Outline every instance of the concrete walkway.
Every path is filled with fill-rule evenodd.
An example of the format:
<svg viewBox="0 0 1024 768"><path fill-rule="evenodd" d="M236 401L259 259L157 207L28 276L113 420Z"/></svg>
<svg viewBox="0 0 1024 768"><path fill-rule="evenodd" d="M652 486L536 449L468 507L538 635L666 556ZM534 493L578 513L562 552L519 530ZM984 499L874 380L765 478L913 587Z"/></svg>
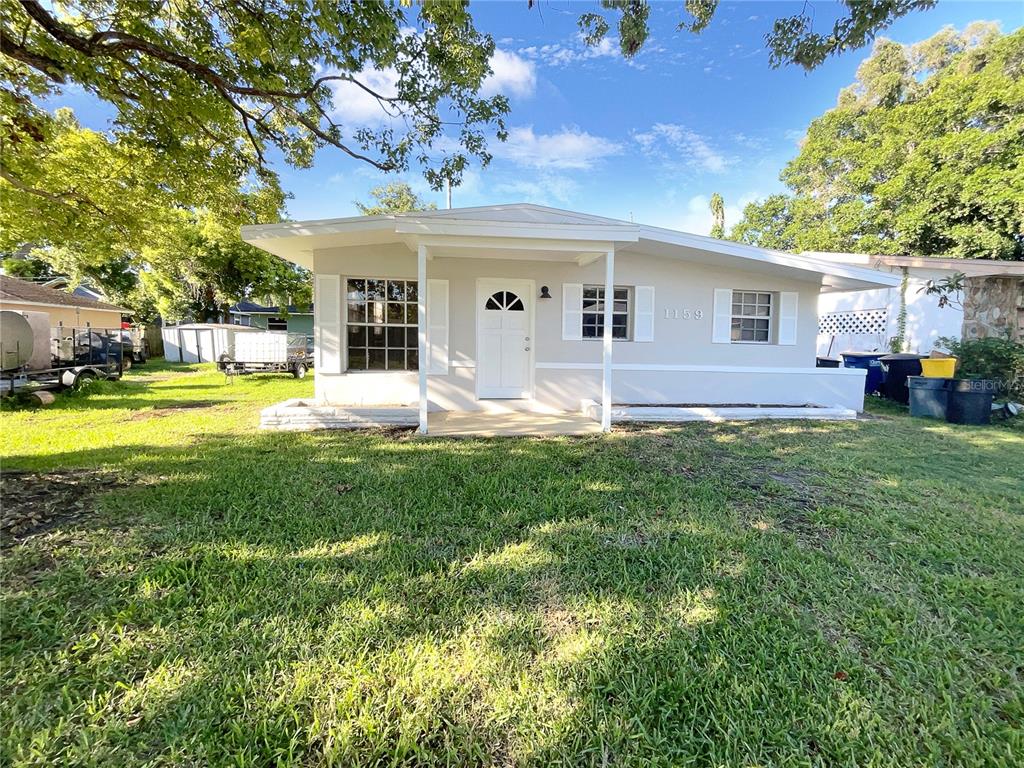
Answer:
<svg viewBox="0 0 1024 768"><path fill-rule="evenodd" d="M600 423L580 414L545 414L529 412L499 413L464 412L436 412L428 415L428 437L449 436L546 436L600 434Z"/></svg>

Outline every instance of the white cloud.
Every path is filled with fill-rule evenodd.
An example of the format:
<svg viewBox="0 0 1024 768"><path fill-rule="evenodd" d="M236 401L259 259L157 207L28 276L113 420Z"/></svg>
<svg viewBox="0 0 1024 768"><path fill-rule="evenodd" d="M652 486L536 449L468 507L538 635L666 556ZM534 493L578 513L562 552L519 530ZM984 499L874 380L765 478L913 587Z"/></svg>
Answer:
<svg viewBox="0 0 1024 768"><path fill-rule="evenodd" d="M330 84L333 92L333 106L332 117L346 127L374 127L390 121L392 117L376 97L355 83L346 81L335 81ZM354 79L385 98L397 96L398 73L393 67L382 70L368 68L355 75Z"/></svg>
<svg viewBox="0 0 1024 768"><path fill-rule="evenodd" d="M528 97L533 94L536 84L536 66L534 62L523 58L514 52L496 49L490 60L492 72L484 81L481 88L481 95L488 97L500 93L510 96Z"/></svg>
<svg viewBox="0 0 1024 768"><path fill-rule="evenodd" d="M557 206L561 205L566 206L571 205L572 201L579 189L579 184L574 180L563 175L551 174L543 174L535 179L518 178L494 184L493 190L499 195L499 199L507 199L511 201L520 201L543 205Z"/></svg>
<svg viewBox="0 0 1024 768"><path fill-rule="evenodd" d="M563 128L554 134L536 134L531 126L511 127L507 142L493 144L491 149L494 156L525 166L538 168L589 169L596 161L619 153L622 149L620 145L607 139L590 134L577 128Z"/></svg>
<svg viewBox="0 0 1024 768"><path fill-rule="evenodd" d="M713 173L723 173L730 163L729 159L713 147L708 139L695 132L677 124L663 123L655 123L649 131L633 134L643 153L679 166L697 168Z"/></svg>
<svg viewBox="0 0 1024 768"><path fill-rule="evenodd" d="M714 222L710 207L710 201L709 196L701 195L695 195L687 201L681 213L677 212L662 212L657 221L651 223L685 232L702 235L709 235ZM741 220L743 208L748 204L758 199L756 194L750 193L742 196L732 205L726 198L725 213L725 228L727 232L737 223Z"/></svg>
<svg viewBox="0 0 1024 768"><path fill-rule="evenodd" d="M519 49L519 53L531 59L538 60L546 65L558 67L567 66L578 62L602 58L621 58L620 46L618 38L607 36L603 38L595 45L587 45L582 34L578 34L571 43L566 45L556 43L540 46L531 46Z"/></svg>

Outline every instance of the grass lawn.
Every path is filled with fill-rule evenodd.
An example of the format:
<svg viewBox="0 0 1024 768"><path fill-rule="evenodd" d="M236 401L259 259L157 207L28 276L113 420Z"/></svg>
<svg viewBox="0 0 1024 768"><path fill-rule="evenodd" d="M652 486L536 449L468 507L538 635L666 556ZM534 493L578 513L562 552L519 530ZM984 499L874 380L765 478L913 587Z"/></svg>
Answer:
<svg viewBox="0 0 1024 768"><path fill-rule="evenodd" d="M911 419L891 408L858 422L717 424L618 430L611 435L552 439L417 439L407 432L264 434L255 431L260 406L312 392L312 380L254 376L229 385L207 366L183 370L150 363L125 379L38 411L0 412L6 508L16 504L17 485L43 473L54 484L79 482L85 501L26 537L4 540L0 765L721 765L1022 765L1024 756L1024 435L1020 427L967 428Z"/></svg>

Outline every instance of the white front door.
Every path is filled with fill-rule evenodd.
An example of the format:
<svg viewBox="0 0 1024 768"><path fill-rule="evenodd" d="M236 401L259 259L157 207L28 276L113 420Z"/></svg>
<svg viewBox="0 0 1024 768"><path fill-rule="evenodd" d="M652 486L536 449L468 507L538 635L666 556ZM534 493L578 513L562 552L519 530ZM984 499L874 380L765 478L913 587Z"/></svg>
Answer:
<svg viewBox="0 0 1024 768"><path fill-rule="evenodd" d="M533 286L532 281L522 280L489 279L477 281L477 393L479 398L497 398L510 399L530 397L532 357L532 342L531 338Z"/></svg>

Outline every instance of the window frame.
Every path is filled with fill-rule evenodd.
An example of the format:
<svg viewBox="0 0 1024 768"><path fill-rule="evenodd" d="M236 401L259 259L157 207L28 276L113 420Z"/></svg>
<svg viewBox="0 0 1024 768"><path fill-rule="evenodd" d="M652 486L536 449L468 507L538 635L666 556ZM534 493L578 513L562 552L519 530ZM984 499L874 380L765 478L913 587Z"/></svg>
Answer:
<svg viewBox="0 0 1024 768"><path fill-rule="evenodd" d="M288 320L279 316L267 316L267 330L276 331L288 330ZM271 327L272 322L279 326L283 325L283 327Z"/></svg>
<svg viewBox="0 0 1024 768"><path fill-rule="evenodd" d="M615 284L613 288L613 341L618 342L628 342L633 340L635 301L635 286ZM582 284L581 320L580 318L581 337L582 341L603 341L603 333L593 336L587 336L584 331L587 326L586 320L588 315L596 315L600 320L594 325L599 331L603 329L604 308L602 295L605 289L605 285L591 284ZM614 319L615 315L626 316L625 336L616 337L614 333L615 326ZM626 311L614 311L614 303L619 301L626 301ZM586 301L593 301L597 303L597 309L586 309ZM616 291L626 291L625 299L617 299L614 295ZM589 299L587 295L588 290L596 290L595 297Z"/></svg>
<svg viewBox="0 0 1024 768"><path fill-rule="evenodd" d="M774 343L774 336L776 332L776 314L778 306L778 299L777 292L754 289L732 289L730 300L730 323L729 327L730 343L735 344L760 345L770 345ZM767 321L766 339L760 340L756 338L752 339L733 338L734 324L738 319L740 323L739 334L743 334L742 320ZM757 309L762 305L759 299L763 296L767 296L767 314L758 314ZM752 305L745 297L752 294L753 298L754 314L746 314L741 308ZM734 309L738 304L742 311L738 315ZM758 328L749 329L756 335Z"/></svg>
<svg viewBox="0 0 1024 768"><path fill-rule="evenodd" d="M352 276L344 276L342 310L343 316L345 355L344 373L415 373L419 371L418 316L418 304L419 288L417 279L393 277ZM366 328L364 342L360 345L351 345L352 328ZM384 368L371 367L370 352L382 349ZM374 328L383 329L382 346L371 346L370 332ZM404 345L392 344L390 330L404 329ZM365 352L363 367L352 367L352 350ZM362 299L352 299L350 287L351 282L362 282ZM391 367L391 352L403 351L403 367ZM351 318L353 305L364 305L363 320ZM389 320L394 305L401 305L402 322ZM395 299L390 291L390 284L402 283L401 300ZM382 295L371 297L375 292L370 283L383 284ZM376 304L382 305L379 312L370 308ZM415 359L415 366L410 367L410 358ZM378 315L382 318L379 322L373 319ZM410 346L410 338L415 342Z"/></svg>

